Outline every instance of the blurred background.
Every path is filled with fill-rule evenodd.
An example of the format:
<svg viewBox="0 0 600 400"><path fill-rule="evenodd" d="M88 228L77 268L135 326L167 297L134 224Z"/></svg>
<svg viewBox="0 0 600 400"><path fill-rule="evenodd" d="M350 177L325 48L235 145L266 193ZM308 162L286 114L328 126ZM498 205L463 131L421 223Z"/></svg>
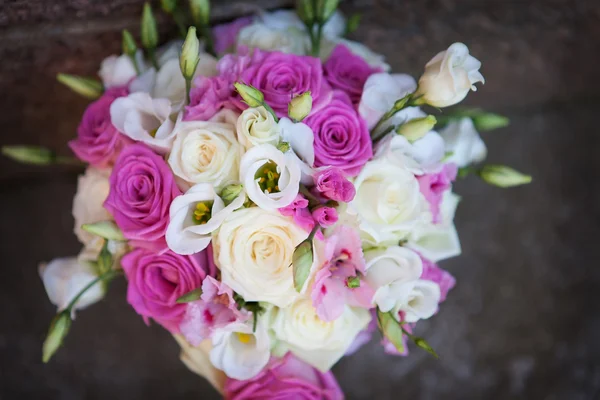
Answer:
<svg viewBox="0 0 600 400"><path fill-rule="evenodd" d="M347 14L362 12L362 24L353 37L386 56L394 71L419 75L427 61L454 41L463 41L482 62L486 85L468 96L467 103L509 116L511 126L482 135L489 148L488 162L508 164L535 177L532 185L508 190L491 187L474 178L458 182L455 189L463 197L456 220L463 247L463 255L442 263L459 281L436 317L420 324L420 332L440 354L439 361L416 349L405 359L385 355L377 342L369 344L352 357L345 358L333 369L349 399L599 399L600 395L600 268L598 253L600 234L600 135L597 128L600 103L600 3L596 0L345 0L340 8ZM79 245L72 231L71 205L79 170L65 167L37 168L18 165L2 158L0 162L0 277L0 399L151 399L219 398L207 382L188 371L178 359L179 347L157 324L147 328L125 301L125 281L114 282L105 300L79 313L64 347L47 366L41 363L41 345L55 309L48 301L36 267L39 262L79 253ZM103 57L120 52L122 28L138 31L142 0L2 0L0 4L0 144L26 144L46 146L68 155L67 141L72 138L87 102L55 81L57 72L94 76ZM215 22L252 12L256 6L273 8L292 5L290 0L232 1L212 1ZM173 29L173 24L165 19L159 21L164 40Z"/></svg>

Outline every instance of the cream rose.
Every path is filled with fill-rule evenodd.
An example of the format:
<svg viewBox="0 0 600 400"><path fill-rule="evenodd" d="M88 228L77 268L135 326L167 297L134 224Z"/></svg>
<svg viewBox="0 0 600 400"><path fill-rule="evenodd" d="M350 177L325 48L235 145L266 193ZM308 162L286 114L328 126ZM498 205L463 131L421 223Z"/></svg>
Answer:
<svg viewBox="0 0 600 400"><path fill-rule="evenodd" d="M417 223L421 222L426 215L428 209L426 201L420 192L418 181L412 173L407 170L396 165L385 158L380 158L367 163L354 181L356 196L350 204L348 211L357 214L360 222L360 226L364 239L375 244L390 243L406 237Z"/></svg>
<svg viewBox="0 0 600 400"><path fill-rule="evenodd" d="M464 99L470 90L476 91L475 83L480 82L485 83L485 79L479 71L481 66L481 62L470 55L467 46L461 43L454 43L445 51L440 52L426 64L424 73L419 80L418 88L415 94L415 98L420 98L420 101L435 107L447 107L456 104Z"/></svg>
<svg viewBox="0 0 600 400"><path fill-rule="evenodd" d="M275 147L269 144L262 145L253 147L245 153L241 160L239 173L249 198L258 206L266 210L275 210L289 205L298 195L301 173L299 160L293 152L289 151L284 154Z"/></svg>
<svg viewBox="0 0 600 400"><path fill-rule="evenodd" d="M271 341L265 324L262 318L259 318L256 328L254 331L252 323L240 322L233 322L213 332L212 337L213 348L210 353L210 360L214 366L223 371L229 377L234 379L243 380L251 379L259 373L269 361L270 357Z"/></svg>
<svg viewBox="0 0 600 400"><path fill-rule="evenodd" d="M194 186L185 193L175 198L170 207L170 221L166 233L166 241L170 249L176 253L188 255L202 251L208 246L212 238L212 232L216 231L226 218L235 210L242 206L246 198L243 191L226 207L223 201L217 194L211 184L201 183ZM201 218L202 223L198 222L196 217ZM205 214L209 218L204 218Z"/></svg>
<svg viewBox="0 0 600 400"><path fill-rule="evenodd" d="M292 219L281 215L276 211L266 211L257 207L234 211L225 221L213 237L213 248L215 261L221 272L222 282L230 287L247 301L266 301L281 307L289 305L297 295L293 285L293 270L290 266L295 247L308 237L308 233L295 224Z"/></svg>
<svg viewBox="0 0 600 400"><path fill-rule="evenodd" d="M223 392L226 376L223 372L215 368L210 361L209 355L213 347L210 340L205 340L196 347L190 345L182 335L175 335L173 336L181 348L180 359L191 371L208 380L217 391L222 394Z"/></svg>
<svg viewBox="0 0 600 400"><path fill-rule="evenodd" d="M366 279L368 283L375 291L373 302L378 306L381 311L386 312L391 310L399 304L407 304L408 298L412 291L414 282L419 279L423 271L422 261L418 254L408 248L397 246L393 246L386 249L376 249L367 251L364 253L367 269Z"/></svg>
<svg viewBox="0 0 600 400"><path fill-rule="evenodd" d="M73 200L72 214L75 222L74 230L75 234L81 243L85 246L93 245L93 242L102 242L102 239L81 229L82 225L108 220L112 220L112 215L102 206L107 197L110 189L109 178L110 174L110 170L102 170L91 167L87 167L84 175L79 176L77 190Z"/></svg>
<svg viewBox="0 0 600 400"><path fill-rule="evenodd" d="M307 297L302 297L286 308L273 308L270 313L271 327L274 336L279 342L277 352L282 353L289 350L297 357L324 372L328 371L345 353L352 343L358 333L368 325L371 319L369 311L365 309L355 308L346 306L342 315L333 321L327 322L320 319L317 315L311 299Z"/></svg>
<svg viewBox="0 0 600 400"><path fill-rule="evenodd" d="M178 121L174 131L176 138L168 158L168 162L172 169L174 174L183 180L185 185L190 187L197 183L210 183L218 190L227 184L239 180L238 170L242 149L236 138L235 129L237 114L229 110L224 110L217 114L209 121Z"/></svg>
<svg viewBox="0 0 600 400"><path fill-rule="evenodd" d="M238 118L237 123L237 136L240 143L246 150L254 146L265 144L269 144L275 146L279 143L281 136L281 128L275 121L273 116L263 106L256 108L249 108L243 111Z"/></svg>

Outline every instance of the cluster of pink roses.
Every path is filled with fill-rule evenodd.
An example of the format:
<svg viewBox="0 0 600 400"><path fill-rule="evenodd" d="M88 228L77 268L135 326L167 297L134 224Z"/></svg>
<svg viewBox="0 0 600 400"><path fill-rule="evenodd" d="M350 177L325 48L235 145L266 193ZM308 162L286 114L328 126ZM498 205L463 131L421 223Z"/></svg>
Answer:
<svg viewBox="0 0 600 400"><path fill-rule="evenodd" d="M182 345L184 361L231 399L278 398L337 399L344 397L329 368L368 341L377 326L383 334L382 345L391 354L406 355L408 339L432 353L425 341L412 335L416 322L433 316L456 281L435 263L461 253L453 219L458 199L450 190L459 168L481 159L486 151L476 132L447 127L449 133L438 133L420 106L428 103L442 107L465 97L464 86L484 79L478 71L480 63L469 55L465 45L457 44L433 58L418 84L408 75L390 74L383 58L361 45L343 38L343 16L335 12L323 27L319 57L307 55L313 34L293 12L279 11L239 20L213 29L218 60L200 48L194 32L178 54L179 44L158 49L152 63L137 55L112 56L104 61L100 73L105 91L87 108L70 148L89 167L76 196L76 229L101 235L78 234L85 247L85 259L105 266L107 254L128 280L127 300L147 324L151 318L173 334ZM442 77L446 81L441 92L422 91ZM186 69L190 59L197 64L192 77ZM95 275L87 270L86 283ZM92 175L96 194L91 196Z"/></svg>

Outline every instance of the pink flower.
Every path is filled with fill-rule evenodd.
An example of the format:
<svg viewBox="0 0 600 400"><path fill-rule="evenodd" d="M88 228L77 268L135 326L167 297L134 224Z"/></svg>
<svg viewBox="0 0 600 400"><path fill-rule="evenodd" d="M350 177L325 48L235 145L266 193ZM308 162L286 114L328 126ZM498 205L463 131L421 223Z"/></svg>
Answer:
<svg viewBox="0 0 600 400"><path fill-rule="evenodd" d="M123 257L121 262L128 281L127 300L137 313L143 316L147 324L150 317L173 333L178 333L180 323L186 311L186 305L176 303L177 299L184 294L201 286L203 281L207 276L216 274L215 269L210 267L207 257L207 252L198 253L192 256L183 256L169 251L159 255L144 249L139 248L134 250Z"/></svg>
<svg viewBox="0 0 600 400"><path fill-rule="evenodd" d="M209 337L211 332L215 329L221 328L230 323L236 321L243 321L248 318L248 313L244 310L239 310L233 296L233 290L223 283L208 275L202 284L202 294L200 300L188 303L185 315L180 325L181 332L185 337L188 342L194 346L198 346L203 340Z"/></svg>
<svg viewBox="0 0 600 400"><path fill-rule="evenodd" d="M174 177L169 167L164 160L145 145L137 143L128 146L122 151L115 164L110 177L110 192L103 206L113 215L116 223L126 237L134 247L144 247L157 252L162 252L167 250L165 234L169 221L169 208L173 199L181 193L177 187Z"/></svg>
<svg viewBox="0 0 600 400"><path fill-rule="evenodd" d="M224 108L235 108L231 102L231 98L235 95L232 84L224 78L218 76L214 77L210 77L198 76L194 82L194 86L190 91L190 104L185 107L184 120L208 121L212 117L219 111Z"/></svg>
<svg viewBox="0 0 600 400"><path fill-rule="evenodd" d="M293 217L295 223L303 229L310 233L314 227L315 221L309 209L308 210L309 201L300 194L298 194L295 200L287 206L277 210L283 215Z"/></svg>
<svg viewBox="0 0 600 400"><path fill-rule="evenodd" d="M420 279L427 280L437 283L439 285L441 294L440 299L440 303L445 301L447 294L455 285L456 281L454 277L447 271L441 268L436 264L422 256L421 257L423 264L423 272Z"/></svg>
<svg viewBox="0 0 600 400"><path fill-rule="evenodd" d="M443 193L451 187L451 183L456 179L457 173L457 165L449 162L448 164L444 164L440 172L430 174L426 174L416 177L419 183L420 190L429 204L432 214L434 223L441 223L440 207L443 197Z"/></svg>
<svg viewBox="0 0 600 400"><path fill-rule="evenodd" d="M313 176L315 183L315 189L324 197L331 200L349 203L353 199L356 193L354 186L351 182L347 180L340 169L332 167L326 169L317 171Z"/></svg>
<svg viewBox="0 0 600 400"><path fill-rule="evenodd" d="M214 41L214 49L217 54L222 54L234 50L239 32L244 27L252 23L253 19L252 17L242 17L228 23L218 25L212 28L212 30Z"/></svg>
<svg viewBox="0 0 600 400"><path fill-rule="evenodd" d="M355 106L359 104L362 94L364 85L368 77L372 74L381 71L370 67L368 63L362 58L354 54L345 46L341 44L336 46L328 60L323 66L325 77L333 89L343 90L348 95Z"/></svg>
<svg viewBox="0 0 600 400"><path fill-rule="evenodd" d="M265 101L276 113L280 117L287 116L289 101L295 96L310 91L313 99L313 105L311 114L317 113L331 99L331 88L324 78L319 58L276 52L266 52L255 49L252 57L258 57L261 62L253 62L240 74L240 79L243 83L254 86L264 94ZM238 99L239 108L244 110L247 106Z"/></svg>
<svg viewBox="0 0 600 400"><path fill-rule="evenodd" d="M241 381L233 379L227 379L225 386L225 400L253 400L262 399L285 400L297 399L310 400L343 400L343 394L332 372L323 373L294 357L291 353L287 353L282 359L272 359L259 375L249 380Z"/></svg>
<svg viewBox="0 0 600 400"><path fill-rule="evenodd" d="M110 106L115 99L121 97L129 95L126 87L116 87L106 90L100 98L89 105L85 111L81 122L77 131L77 138L69 142L69 146L78 158L96 167L101 168L110 167L113 163L125 145L133 142L130 139L120 133L111 123L110 110Z"/></svg>
<svg viewBox="0 0 600 400"><path fill-rule="evenodd" d="M337 212L335 208L326 206L321 206L323 207L318 207L312 211L312 216L319 225L323 227L328 227L334 225L338 220L338 216Z"/></svg>
<svg viewBox="0 0 600 400"><path fill-rule="evenodd" d="M374 294L373 290L367 283L363 276L365 272L365 261L363 256L359 234L349 226L341 225L335 229L334 233L326 239L322 250L323 254L319 255L319 259L324 261L315 276L315 282L312 289L311 296L319 318L325 321L332 321L342 315L345 305L364 308L368 309L372 307L371 300Z"/></svg>
<svg viewBox="0 0 600 400"><path fill-rule="evenodd" d="M373 155L371 138L366 123L356 112L348 96L343 91L334 91L334 96L331 102L319 112L310 114L304 121L314 132L315 167L329 166L337 167L349 176L356 176L360 171L362 167Z"/></svg>

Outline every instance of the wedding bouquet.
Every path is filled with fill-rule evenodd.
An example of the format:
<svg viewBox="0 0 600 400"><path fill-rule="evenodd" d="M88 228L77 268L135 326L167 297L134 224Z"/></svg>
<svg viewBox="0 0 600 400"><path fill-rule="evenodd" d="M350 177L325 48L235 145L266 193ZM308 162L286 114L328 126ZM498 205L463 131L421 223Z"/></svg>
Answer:
<svg viewBox="0 0 600 400"><path fill-rule="evenodd" d="M436 356L428 342L412 333L418 321L434 316L456 280L436 263L462 252L453 220L459 197L451 191L456 176L476 175L502 188L530 182L531 178L505 166L481 165L487 150L477 131L506 126L506 118L478 110L440 111L463 100L484 78L479 71L481 63L458 42L431 58L418 82L408 75L390 73L383 56L343 37L357 28L359 17L343 18L334 0L299 0L296 11L262 12L210 29L208 1L191 1L189 10L173 1L162 1L162 9L173 16L186 40L160 46L152 7L145 5L141 27L142 51L129 31L123 31L123 55L106 57L99 70L100 81L60 73L58 79L77 92L92 99L69 146L79 160L87 165L74 198L75 233L84 247L77 257L56 259L39 269L50 300L59 307L42 350L45 363L61 346L76 312L103 298L110 280L123 274L128 283L127 301L148 325L152 320L167 329L182 347L181 357L189 368L208 379L227 399L281 398L338 399L344 397L330 369L342 356L352 354L378 330L385 353L407 356L409 342ZM39 147L7 146L2 153L20 161L43 164L74 161Z"/></svg>

